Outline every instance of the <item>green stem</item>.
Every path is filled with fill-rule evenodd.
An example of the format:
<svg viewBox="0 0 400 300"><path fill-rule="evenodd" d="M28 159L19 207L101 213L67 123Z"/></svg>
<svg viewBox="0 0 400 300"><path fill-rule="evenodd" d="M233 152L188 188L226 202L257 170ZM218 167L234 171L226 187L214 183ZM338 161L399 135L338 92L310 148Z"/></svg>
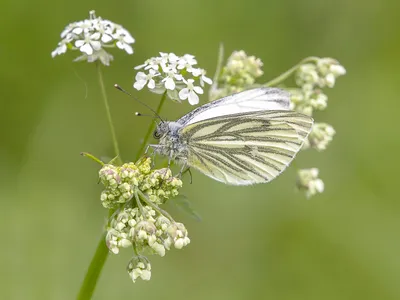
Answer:
<svg viewBox="0 0 400 300"><path fill-rule="evenodd" d="M276 86L281 83L289 77L303 64L310 62L315 62L320 59L317 57L307 57L291 68L277 77L268 82L262 85L267 87Z"/></svg>
<svg viewBox="0 0 400 300"><path fill-rule="evenodd" d="M117 139L114 127L112 120L110 109L106 92L100 63L96 63L99 81L99 82L101 89L103 99L107 115L107 117L112 137L115 155L117 157L117 161L119 164L123 162L121 158Z"/></svg>
<svg viewBox="0 0 400 300"><path fill-rule="evenodd" d="M155 128L155 124L156 123L152 122L149 127L147 132L145 136L142 144L136 156L136 161L140 158L144 151L153 132ZM163 94L158 106L156 110L156 114L159 115L162 107L165 101L167 94L166 90Z"/></svg>
<svg viewBox="0 0 400 300"><path fill-rule="evenodd" d="M107 259L109 251L105 242L107 232L104 231L99 241L94 255L89 266L78 295L76 300L86 300L91 299L98 280L101 272ZM109 210L109 216L113 215L113 210Z"/></svg>
<svg viewBox="0 0 400 300"><path fill-rule="evenodd" d="M217 62L216 70L213 78L213 82L211 87L209 91L209 101L212 101L214 96L214 94L218 88L218 81L221 74L222 65L224 56L224 48L222 43L221 43L219 48Z"/></svg>

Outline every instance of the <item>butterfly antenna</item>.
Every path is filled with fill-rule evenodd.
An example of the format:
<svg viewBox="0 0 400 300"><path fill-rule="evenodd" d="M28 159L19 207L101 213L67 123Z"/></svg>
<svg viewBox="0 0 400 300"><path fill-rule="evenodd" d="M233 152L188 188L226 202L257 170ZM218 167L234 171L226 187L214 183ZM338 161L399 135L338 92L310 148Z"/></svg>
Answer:
<svg viewBox="0 0 400 300"><path fill-rule="evenodd" d="M165 122L164 121L154 109L153 109L145 103L141 101L137 98L135 97L124 89L117 84L115 84L114 87L118 90L126 94L142 105L144 106L154 113L155 117L161 120L161 122ZM137 112L136 111L135 115L140 116L147 116Z"/></svg>

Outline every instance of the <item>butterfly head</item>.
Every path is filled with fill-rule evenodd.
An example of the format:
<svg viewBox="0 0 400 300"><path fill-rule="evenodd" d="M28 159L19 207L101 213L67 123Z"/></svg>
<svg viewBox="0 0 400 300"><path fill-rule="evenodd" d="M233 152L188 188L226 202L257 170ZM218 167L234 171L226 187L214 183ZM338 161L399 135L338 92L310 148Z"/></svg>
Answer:
<svg viewBox="0 0 400 300"><path fill-rule="evenodd" d="M153 137L158 140L160 139L169 132L169 126L168 122L165 121L161 121L157 126L154 132L153 133Z"/></svg>

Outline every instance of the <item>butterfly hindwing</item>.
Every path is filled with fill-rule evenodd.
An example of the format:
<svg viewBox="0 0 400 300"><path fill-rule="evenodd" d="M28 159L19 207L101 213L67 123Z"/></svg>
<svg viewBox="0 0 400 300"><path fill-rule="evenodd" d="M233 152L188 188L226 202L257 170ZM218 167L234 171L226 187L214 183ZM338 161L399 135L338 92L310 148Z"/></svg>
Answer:
<svg viewBox="0 0 400 300"><path fill-rule="evenodd" d="M208 119L185 126L180 131L181 138L187 142L188 152L187 163L211 178L231 185L246 185L267 182L279 175L290 163L302 146L313 124L312 118L293 111L278 110L241 113L222 116Z"/></svg>

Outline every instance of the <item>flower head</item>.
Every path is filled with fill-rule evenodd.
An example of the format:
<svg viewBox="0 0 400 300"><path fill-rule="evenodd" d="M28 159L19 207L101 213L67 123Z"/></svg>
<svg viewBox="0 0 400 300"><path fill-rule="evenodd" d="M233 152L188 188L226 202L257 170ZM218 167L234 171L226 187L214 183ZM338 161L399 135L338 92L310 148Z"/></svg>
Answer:
<svg viewBox="0 0 400 300"><path fill-rule="evenodd" d="M150 280L151 278L151 266L150 262L146 257L142 256L134 256L129 262L127 268L128 273L134 283L135 282L137 278L141 278L143 280Z"/></svg>
<svg viewBox="0 0 400 300"><path fill-rule="evenodd" d="M141 253L156 254L163 257L172 246L177 249L181 249L190 243L187 230L182 223L175 222L170 215L157 206L178 195L178 191L182 186L182 181L178 178L173 176L170 169L151 170L151 158L142 158L136 163L126 163L121 166L116 166L109 164L104 165L99 172L100 181L105 188L101 195L101 201L104 207L111 208L116 211L109 220L107 228L106 245L112 253L118 254L122 248L133 248L137 254L128 266L128 272L134 282L139 277L145 280L150 280L150 265L147 259L140 255Z"/></svg>
<svg viewBox="0 0 400 300"><path fill-rule="evenodd" d="M254 84L257 78L263 75L262 68L263 64L260 58L256 58L255 56L249 56L242 50L238 51L234 51L228 59L226 64L223 68L220 76L218 82L220 88L212 92L212 100L228 95L242 91Z"/></svg>
<svg viewBox="0 0 400 300"><path fill-rule="evenodd" d="M99 60L105 65L109 65L113 58L113 56L106 51L105 48L117 47L125 51L129 54L133 54L133 50L131 46L135 41L134 39L128 31L120 25L107 20L95 16L95 12L91 10L89 19L72 23L66 26L61 35L62 40L58 43L58 47L51 53L52 57L65 53L68 49L73 50L78 50L83 54L74 60L77 61L85 60L89 62L93 62Z"/></svg>
<svg viewBox="0 0 400 300"><path fill-rule="evenodd" d="M150 91L159 94L166 92L170 99L178 101L187 100L193 105L198 104L199 100L198 94L202 94L204 85L207 84L212 84L212 80L206 76L206 70L194 66L197 65L197 61L193 55L187 54L182 56L178 56L173 53L166 53L160 52L160 56L148 59L141 65L134 68L137 70L141 70L136 75L133 87L138 90L142 89L147 85ZM200 86L194 85L198 79Z"/></svg>
<svg viewBox="0 0 400 300"><path fill-rule="evenodd" d="M302 86L307 85L316 86L321 88L328 87L332 88L334 85L337 77L344 75L346 72L345 68L336 60L332 58L320 58L314 63L309 63L301 65L298 70L296 74L296 81L297 85Z"/></svg>
<svg viewBox="0 0 400 300"><path fill-rule="evenodd" d="M309 169L302 169L298 171L297 186L298 189L305 192L307 198L308 198L324 191L324 182L320 179L318 178L319 172L320 171L316 168L313 168Z"/></svg>
<svg viewBox="0 0 400 300"><path fill-rule="evenodd" d="M331 125L324 123L315 123L313 126L312 130L308 137L308 139L305 145L306 148L310 147L315 149L319 151L322 151L326 149L329 144L332 140L334 135L336 133L334 129Z"/></svg>

